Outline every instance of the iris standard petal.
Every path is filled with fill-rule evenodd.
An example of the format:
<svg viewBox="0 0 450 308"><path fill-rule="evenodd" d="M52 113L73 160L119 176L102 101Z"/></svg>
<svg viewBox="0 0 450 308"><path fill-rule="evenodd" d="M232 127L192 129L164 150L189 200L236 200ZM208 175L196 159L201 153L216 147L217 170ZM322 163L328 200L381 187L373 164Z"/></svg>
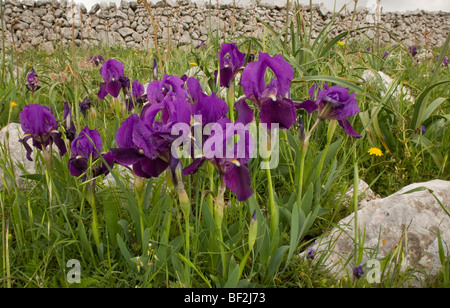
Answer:
<svg viewBox="0 0 450 308"><path fill-rule="evenodd" d="M252 122L254 118L254 115L252 110L248 104L245 97L239 99L238 100L235 104L235 107L238 113L238 117L236 121L245 125L246 125Z"/></svg>
<svg viewBox="0 0 450 308"><path fill-rule="evenodd" d="M132 95L134 99L136 99L140 97L145 94L145 89L143 85L136 80L137 81L133 81L132 86Z"/></svg>
<svg viewBox="0 0 450 308"><path fill-rule="evenodd" d="M132 140L132 135L135 119L136 117L140 117L136 114L132 114L123 122L119 128L116 133L116 143L118 147L123 148L133 148L134 144Z"/></svg>
<svg viewBox="0 0 450 308"><path fill-rule="evenodd" d="M294 71L292 66L284 59L282 55L277 55L272 57L268 54L260 52L259 57L258 63L260 60L262 63L262 67L269 68L272 70L275 75L277 82L278 95L284 96L288 93L290 88L290 84L294 76Z"/></svg>
<svg viewBox="0 0 450 308"><path fill-rule="evenodd" d="M192 113L195 117L195 115L202 115L202 124L205 125L209 123L216 123L220 119L226 116L228 112L228 106L226 102L222 99L216 96L216 93L212 92L211 96L205 95L201 95L201 97L192 107Z"/></svg>
<svg viewBox="0 0 450 308"><path fill-rule="evenodd" d="M115 59L110 59L104 62L103 62L102 66L100 69L100 73L104 81L119 80L120 77L124 76L124 68L123 64L119 61Z"/></svg>
<svg viewBox="0 0 450 308"><path fill-rule="evenodd" d="M24 106L23 110L19 115L21 126L25 134L29 134L33 136L33 137L47 135L53 130L57 130L57 122L50 110L41 105L37 104L32 104Z"/></svg>
<svg viewBox="0 0 450 308"><path fill-rule="evenodd" d="M94 130L90 130L87 125L85 128L81 130L78 136L71 144L72 156L80 156L88 159L91 155L94 161L99 157L99 151L101 151L102 145L102 140L98 131Z"/></svg>
<svg viewBox="0 0 450 308"><path fill-rule="evenodd" d="M186 80L186 84L188 95L190 96L191 100L192 103L196 103L199 99L203 93L203 91L199 81L195 77L191 77Z"/></svg>
<svg viewBox="0 0 450 308"><path fill-rule="evenodd" d="M157 157L158 153L158 149L153 144L154 137L153 139L152 133L139 117L136 117L134 123L132 134L132 141L136 148L140 150L146 156L153 159Z"/></svg>

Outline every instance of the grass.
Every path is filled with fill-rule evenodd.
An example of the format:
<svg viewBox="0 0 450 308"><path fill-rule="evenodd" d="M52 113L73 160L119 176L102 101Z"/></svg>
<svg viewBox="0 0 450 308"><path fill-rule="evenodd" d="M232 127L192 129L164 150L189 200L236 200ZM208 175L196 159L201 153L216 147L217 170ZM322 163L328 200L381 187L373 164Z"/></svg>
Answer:
<svg viewBox="0 0 450 308"><path fill-rule="evenodd" d="M67 167L69 156L54 157L55 169L46 173L41 154L35 149L36 173L22 176L28 189L18 187L7 148L2 148L0 158L4 187L0 192L2 261L0 265L0 286L24 288L79 287L342 287L400 287L414 280L415 270L399 271L400 248L384 259L382 283L374 284L352 278L351 273L338 279L322 259L314 263L298 256L314 238L323 234L342 218L352 213L353 209L344 207L342 198L335 201L335 195L342 194L356 178L364 179L375 192L384 197L411 183L439 178L449 180L448 152L450 133L447 128L450 117L449 91L450 67L441 67L434 57L448 55L448 44L432 48L433 58L417 61L392 34L392 43L367 51L369 40L344 40L348 36L365 29L352 29L331 40L328 35L334 21L313 41L300 14L296 14L279 34L268 26L262 39L250 37L227 38L237 42L241 51L255 54L259 51L282 55L294 67L295 75L291 89L292 100L302 102L312 84L324 82L348 87L356 93L361 113L352 118L353 126L365 136L356 142L339 127L330 135L327 124L321 123L312 136L301 169L302 146L296 128L280 133L280 166L272 170L269 178L256 159L249 162L255 194L246 202L238 202L230 192L225 193L226 206L222 224L218 229L211 207L212 198L219 186L218 177L209 166L184 179L191 205L188 223L179 204L176 188L163 176L146 181L139 195L135 194L132 177L114 167L112 175L120 184L109 185L100 177L96 182L95 200L99 217L100 243L95 244L92 224L92 211L86 193L87 183L70 175ZM104 151L115 146L115 132L130 113L122 108L121 101L109 98L103 101L96 96L101 78L97 68L84 61L90 56L102 55L105 59L115 58L125 65L125 75L144 84L152 80L154 59L162 60L158 72L181 76L196 64L206 75L199 80L209 94L218 90L212 74L217 66L216 55L222 42L212 33L205 47L168 49L162 59L158 50L141 51L123 48L99 47L66 49L59 46L52 55L40 50L2 50L0 101L0 128L19 120L19 113L26 104L37 103L52 107L57 119L62 119L64 101L72 106L77 131L87 125L101 133ZM393 85L386 88L382 83L363 82L361 77L364 70L382 71L393 78ZM431 287L448 287L449 257L441 251L443 269L439 277L427 283ZM81 284L68 284L68 260L79 259L81 266ZM43 87L33 95L25 89L26 76L32 66L38 75ZM270 226L270 190L279 212L278 229ZM87 97L93 102L86 117L81 115L77 104ZM395 96L396 85L407 86L414 101L409 101L405 95ZM308 132L314 123L314 116L299 110ZM368 155L369 147L377 147L384 153L381 157ZM253 212L256 216L257 230L250 231ZM242 95L241 87L236 87L235 97ZM250 234L257 236L249 249ZM384 51L390 52L386 59L381 56Z"/></svg>

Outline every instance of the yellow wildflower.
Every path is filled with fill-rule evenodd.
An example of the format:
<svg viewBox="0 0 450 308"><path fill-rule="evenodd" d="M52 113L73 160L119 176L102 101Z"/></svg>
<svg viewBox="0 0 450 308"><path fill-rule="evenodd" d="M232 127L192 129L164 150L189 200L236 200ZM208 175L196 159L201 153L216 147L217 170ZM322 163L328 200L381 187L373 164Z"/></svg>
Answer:
<svg viewBox="0 0 450 308"><path fill-rule="evenodd" d="M18 106L16 102L12 101L11 101L10 105L10 109L14 109L13 108Z"/></svg>
<svg viewBox="0 0 450 308"><path fill-rule="evenodd" d="M342 41L338 41L337 43L339 47L343 47L347 44L346 43Z"/></svg>
<svg viewBox="0 0 450 308"><path fill-rule="evenodd" d="M198 66L198 64L194 62L190 62L189 64L193 66Z"/></svg>
<svg viewBox="0 0 450 308"><path fill-rule="evenodd" d="M371 147L368 152L371 155L382 156L383 154L381 150L379 148Z"/></svg>

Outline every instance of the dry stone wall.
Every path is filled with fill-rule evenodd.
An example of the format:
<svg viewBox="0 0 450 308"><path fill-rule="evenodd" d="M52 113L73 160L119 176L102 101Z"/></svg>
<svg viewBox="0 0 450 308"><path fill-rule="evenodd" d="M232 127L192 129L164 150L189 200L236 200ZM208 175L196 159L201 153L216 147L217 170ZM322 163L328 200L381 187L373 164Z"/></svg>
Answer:
<svg viewBox="0 0 450 308"><path fill-rule="evenodd" d="M225 5L211 6L183 0L176 1L166 0L151 4L152 19L148 11L142 3L122 1L119 5L103 2L95 5L89 10L82 4L74 5L66 0L59 1L55 0L3 0L3 15L6 43L8 47L13 46L23 49L35 46L52 51L56 45L71 43L74 38L76 46L108 45L121 45L137 49L149 49L154 47L154 23L158 25L157 35L159 44L186 45L195 45L207 40L210 30L222 37L256 36L261 37L265 30L263 25L257 18L261 19L278 31L285 27L286 13L286 6L270 5L270 1L260 1L255 4L244 6ZM430 46L443 45L450 28L450 12L429 12L416 10L411 12L382 12L381 24L394 33L406 44L425 44ZM333 13L318 5L311 8L305 6L299 9L308 27L312 11L313 29L313 39L333 18ZM364 9L359 9L355 12L354 28L375 25L377 17ZM350 28L352 14L340 13L337 17L334 29L330 33L331 37ZM376 37L375 29L366 29L365 34L370 41ZM380 39L384 42L388 42L390 38L387 32L381 32ZM291 6L288 13L292 21L295 12Z"/></svg>

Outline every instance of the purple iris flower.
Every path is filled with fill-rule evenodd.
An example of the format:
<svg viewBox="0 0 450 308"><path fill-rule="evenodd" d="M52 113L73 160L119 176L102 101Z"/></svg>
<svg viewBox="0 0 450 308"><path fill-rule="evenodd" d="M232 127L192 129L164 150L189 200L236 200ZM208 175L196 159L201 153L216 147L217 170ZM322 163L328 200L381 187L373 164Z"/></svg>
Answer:
<svg viewBox="0 0 450 308"><path fill-rule="evenodd" d="M31 137L33 141L33 146L41 150L54 143L58 148L62 157L67 151L64 142L61 137L61 133L57 129L58 125L50 107L37 104L25 105L19 116L22 129L25 133L24 137L20 141L24 146L27 152L27 159L32 161L31 155L32 149L27 142Z"/></svg>
<svg viewBox="0 0 450 308"><path fill-rule="evenodd" d="M206 140L204 157L195 159L191 164L183 170L183 174L193 174L200 168L207 159L213 164L218 171L227 188L233 192L239 201L244 201L251 197L254 192L251 186L251 178L248 163L253 152L254 148L254 141L245 125L233 125L228 118L224 118L214 125L212 129L214 133ZM238 136L239 141L233 145L234 136ZM216 130L220 127L222 129Z"/></svg>
<svg viewBox="0 0 450 308"><path fill-rule="evenodd" d="M104 62L104 58L100 55L96 56L90 56L89 59L95 66L99 66L100 64L100 63Z"/></svg>
<svg viewBox="0 0 450 308"><path fill-rule="evenodd" d="M35 73L34 69L32 68L31 67L31 71L27 76L27 82L26 87L28 90L29 91L33 93L39 89L40 89L39 81L37 77L38 77Z"/></svg>
<svg viewBox="0 0 450 308"><path fill-rule="evenodd" d="M192 116L201 115L202 119L202 125L204 126L209 123L216 123L221 119L225 117L228 112L228 106L226 102L222 99L216 96L216 93L213 92L210 96L204 94L199 81L193 77L189 77L186 82L187 92L190 97L192 104Z"/></svg>
<svg viewBox="0 0 450 308"><path fill-rule="evenodd" d="M155 80L149 83L147 87L147 99L150 105L160 103L167 99L171 97L178 97L182 99L186 99L187 97L186 88L184 87L185 81L179 77L174 75L169 75L165 74L161 81Z"/></svg>
<svg viewBox="0 0 450 308"><path fill-rule="evenodd" d="M409 50L413 58L414 57L417 55L417 52L418 54L417 50L420 49L420 45L418 46L417 47L412 45L413 46L409 46Z"/></svg>
<svg viewBox="0 0 450 308"><path fill-rule="evenodd" d="M382 59L386 58L389 54L387 51L385 52L384 52L383 56L382 54Z"/></svg>
<svg viewBox="0 0 450 308"><path fill-rule="evenodd" d="M311 248L310 249L309 247L308 252L306 259L308 259L313 260L315 256L314 257L315 249Z"/></svg>
<svg viewBox="0 0 450 308"><path fill-rule="evenodd" d="M221 45L221 50L218 52L217 57L219 59L220 73L220 86L228 88L238 72L240 72L245 64L246 55L238 50L236 43L226 43ZM217 79L218 72L216 69L215 74L215 78Z"/></svg>
<svg viewBox="0 0 450 308"><path fill-rule="evenodd" d="M234 193L239 201L245 201L253 194L253 190L250 185L251 181L250 172L248 166L248 162L254 150L254 141L248 130L246 125L253 121L253 113L244 98L236 102L235 106L239 114L238 118L234 124L222 113L226 114L226 110L222 110L215 114L217 121L213 122L204 121L202 122L215 123L212 128L213 133L204 141L204 156L200 158L195 158L191 164L183 170L183 174L193 174L201 167L206 160L210 161L218 171L227 188ZM212 110L205 103L203 106L201 98L197 101L199 114L206 115ZM234 144L235 136L238 136L238 142Z"/></svg>
<svg viewBox="0 0 450 308"><path fill-rule="evenodd" d="M142 110L141 115L133 114L126 120L121 125L116 134L116 143L118 147L110 150L114 157L116 162L123 165L132 165L134 173L138 176L144 178L157 177L172 164L176 166L175 159L171 155L171 145L178 136L171 134L172 126L177 123L184 123L188 124L190 120L190 109L191 105L184 99L172 96L160 103L149 104ZM161 120L156 120L158 114L161 114Z"/></svg>
<svg viewBox="0 0 450 308"><path fill-rule="evenodd" d="M63 120L63 126L65 130L65 134L67 139L71 142L75 139L77 132L74 124L72 115L68 101L64 103Z"/></svg>
<svg viewBox="0 0 450 308"><path fill-rule="evenodd" d="M363 263L360 264L360 265L353 268L353 274L355 278L359 279L363 276L364 272L364 271L362 267Z"/></svg>
<svg viewBox="0 0 450 308"><path fill-rule="evenodd" d="M293 101L288 98L290 91L290 84L294 75L294 71L291 65L280 55L272 57L265 53L260 52L258 61L247 64L242 73L240 84L247 99L251 100L260 111L260 119L262 123L266 123L269 129L272 123L279 123L279 129L289 129L296 122L296 114ZM266 84L265 79L265 73L269 67L275 76L270 83Z"/></svg>
<svg viewBox="0 0 450 308"><path fill-rule="evenodd" d="M370 51L372 47L370 46L366 48L366 51L369 52Z"/></svg>
<svg viewBox="0 0 450 308"><path fill-rule="evenodd" d="M131 98L128 94L128 98L126 100L126 104L128 111L131 111L137 104L142 105L147 99L145 93L145 87L140 83L136 80L137 81L133 81L131 88L132 88L131 94Z"/></svg>
<svg viewBox="0 0 450 308"><path fill-rule="evenodd" d="M101 154L100 153L102 146L102 140L98 131L96 130L90 130L87 125L85 128L81 130L79 135L72 141L71 146L72 157L70 159L68 163L69 171L72 176L80 176L88 170L88 163L91 158L93 163L97 161L101 156L104 158L108 165L112 167L114 163L114 159L111 153ZM95 166L92 168L94 177L98 176L102 174L106 174L110 171L102 161L102 166Z"/></svg>
<svg viewBox="0 0 450 308"><path fill-rule="evenodd" d="M97 94L99 98L103 100L109 94L116 98L119 94L122 89L126 92L130 85L130 81L124 74L124 68L123 64L119 61L114 59L109 59L103 63L100 69L100 73L104 81L100 84L100 88Z"/></svg>
<svg viewBox="0 0 450 308"><path fill-rule="evenodd" d="M335 86L329 87L325 82L323 85L324 89L319 89L316 99L313 99L316 86L312 86L309 91L310 99L298 104L297 107L305 109L309 113L311 113L318 109L318 115L320 120L332 119L336 119L341 127L343 127L347 134L356 138L361 138L362 136L356 132L347 119L349 117L357 114L360 110L356 103L357 103L356 94L354 93L350 95L349 90L350 89L339 86Z"/></svg>
<svg viewBox="0 0 450 308"><path fill-rule="evenodd" d="M86 98L81 102L79 103L79 107L80 111L83 115L85 118L87 114L87 110L89 110L91 106L91 101L87 98Z"/></svg>

